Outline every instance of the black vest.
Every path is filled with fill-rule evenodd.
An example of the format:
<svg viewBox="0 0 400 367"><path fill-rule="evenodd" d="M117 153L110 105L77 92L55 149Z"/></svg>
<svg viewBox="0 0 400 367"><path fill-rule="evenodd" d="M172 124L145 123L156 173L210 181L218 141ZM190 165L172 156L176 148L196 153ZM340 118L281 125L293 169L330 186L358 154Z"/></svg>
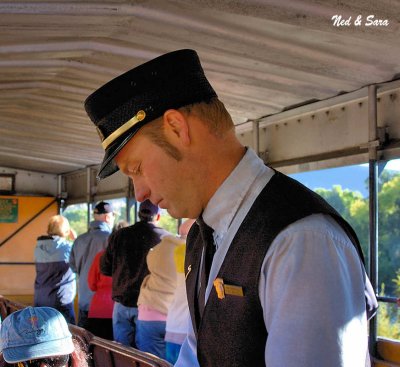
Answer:
<svg viewBox="0 0 400 367"><path fill-rule="evenodd" d="M186 285L190 312L197 339L197 357L201 367L252 367L265 366L264 357L265 347L268 334L264 323L258 289L260 271L267 251L276 236L286 227L296 221L312 214L322 213L331 215L341 226L349 236L363 261L363 255L356 234L347 222L322 198L298 182L280 173L276 172L254 203L241 225L232 242L218 275L226 284L241 286L245 297L226 295L224 299L218 299L215 288L212 289L201 320L197 320L195 311L197 280L202 250L202 243L197 225L193 225L188 237L185 265L185 269L192 269L187 275Z"/></svg>

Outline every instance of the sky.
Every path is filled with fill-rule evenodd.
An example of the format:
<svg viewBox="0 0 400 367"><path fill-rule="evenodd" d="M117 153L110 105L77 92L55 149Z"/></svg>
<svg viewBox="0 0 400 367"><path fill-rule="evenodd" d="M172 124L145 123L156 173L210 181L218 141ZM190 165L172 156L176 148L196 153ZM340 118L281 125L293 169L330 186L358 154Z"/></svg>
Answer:
<svg viewBox="0 0 400 367"><path fill-rule="evenodd" d="M393 160L389 161L387 165L386 164L386 169L388 169L398 171L400 172L400 159L395 159L397 160Z"/></svg>
<svg viewBox="0 0 400 367"><path fill-rule="evenodd" d="M307 172L294 174L290 176L304 184L306 186L313 190L317 188L323 188L330 189L335 185L339 185L344 189L348 189L352 191L359 191L363 197L369 196L367 183L369 169L367 163L362 165L355 165L330 169ZM400 172L400 159L390 161L384 168Z"/></svg>

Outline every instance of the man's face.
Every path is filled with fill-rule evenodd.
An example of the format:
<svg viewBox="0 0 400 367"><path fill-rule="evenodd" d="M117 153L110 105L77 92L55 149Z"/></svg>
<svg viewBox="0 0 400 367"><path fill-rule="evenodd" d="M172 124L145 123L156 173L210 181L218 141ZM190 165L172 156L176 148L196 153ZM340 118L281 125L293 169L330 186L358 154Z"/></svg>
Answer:
<svg viewBox="0 0 400 367"><path fill-rule="evenodd" d="M161 208L167 209L170 215L176 218L189 217L197 217L201 211L201 207L196 194L197 187L194 179L192 167L185 154L182 154L182 159L178 161L153 142L139 131L124 147L115 158L115 162L123 173L132 179L134 187L136 199L141 202L147 199Z"/></svg>
<svg viewBox="0 0 400 367"><path fill-rule="evenodd" d="M112 211L111 213L107 213L105 214L107 218L106 217L106 221L110 226L112 228L114 224L115 220L115 215Z"/></svg>
<svg viewBox="0 0 400 367"><path fill-rule="evenodd" d="M115 218L115 214L112 212L108 213L100 214L94 214L94 220L96 220L104 222L108 224L110 228L112 228L114 224Z"/></svg>

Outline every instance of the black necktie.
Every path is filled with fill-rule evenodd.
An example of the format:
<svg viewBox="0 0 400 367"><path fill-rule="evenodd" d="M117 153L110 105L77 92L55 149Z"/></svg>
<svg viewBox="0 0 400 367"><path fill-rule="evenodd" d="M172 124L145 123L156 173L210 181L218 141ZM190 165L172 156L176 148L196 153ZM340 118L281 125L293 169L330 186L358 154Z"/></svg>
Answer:
<svg viewBox="0 0 400 367"><path fill-rule="evenodd" d="M213 236L213 229L206 224L201 216L200 216L197 221L203 243L203 259L200 277L200 286L198 298L198 302L200 318L202 314L205 306L205 293L208 282L209 275L212 262L215 251L215 246Z"/></svg>

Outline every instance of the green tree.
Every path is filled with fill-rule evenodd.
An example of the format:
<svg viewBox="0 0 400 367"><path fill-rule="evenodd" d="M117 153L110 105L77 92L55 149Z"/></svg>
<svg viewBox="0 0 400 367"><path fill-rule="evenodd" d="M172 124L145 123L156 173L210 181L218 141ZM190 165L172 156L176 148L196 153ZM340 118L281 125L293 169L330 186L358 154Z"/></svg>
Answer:
<svg viewBox="0 0 400 367"><path fill-rule="evenodd" d="M67 208L67 209L63 211L62 215L66 217L68 220L72 229L79 235L87 231L87 208L86 204L77 204L79 205L74 205Z"/></svg>
<svg viewBox="0 0 400 367"><path fill-rule="evenodd" d="M378 330L378 335L381 336L388 337L386 338L400 339L400 314L399 307L395 304L380 302L378 310L378 324L377 322ZM400 271L397 271L396 278L392 280L396 287L398 294L400 294ZM380 295L384 296L385 292L385 287L383 283L382 288Z"/></svg>
<svg viewBox="0 0 400 367"><path fill-rule="evenodd" d="M369 230L369 220L368 213L369 211L368 200L362 197L361 193L345 189L344 191L340 185L334 185L331 190L320 188L315 190L318 194L324 198L329 204L333 206L344 219L349 222L355 231L359 239L364 255L368 258Z"/></svg>
<svg viewBox="0 0 400 367"><path fill-rule="evenodd" d="M379 250L378 254L379 264L379 284L385 283L385 295L395 296L399 296L398 289L392 280L396 275L400 267L400 180L400 174L388 174L380 179L380 190L378 194L379 216L378 215L379 243Z"/></svg>
<svg viewBox="0 0 400 367"><path fill-rule="evenodd" d="M378 203L379 207L378 220L378 275L380 287L379 293L384 288L386 295L393 296L396 292L395 286L392 280L400 266L400 174L391 172L384 171L379 175L378 188ZM368 198L363 198L360 193L342 189L338 184L330 189L318 189L315 191L327 200L353 227L360 241L367 263L369 256L369 202ZM384 283L385 287L381 288Z"/></svg>
<svg viewBox="0 0 400 367"><path fill-rule="evenodd" d="M400 182L400 174L384 171L379 175L378 186L378 203L379 207L378 218L378 277L380 285L379 294L385 296L400 297ZM316 192L326 199L354 228L360 240L364 253L367 254L369 241L369 198L364 198L358 193L347 190L342 190L341 186L335 186L331 189L317 189ZM396 339L400 339L400 313L397 305L381 302L378 311L378 335Z"/></svg>
<svg viewBox="0 0 400 367"><path fill-rule="evenodd" d="M159 226L165 229L173 234L177 234L178 230L178 220L170 216L166 210L162 210L162 211L159 223L158 224Z"/></svg>

